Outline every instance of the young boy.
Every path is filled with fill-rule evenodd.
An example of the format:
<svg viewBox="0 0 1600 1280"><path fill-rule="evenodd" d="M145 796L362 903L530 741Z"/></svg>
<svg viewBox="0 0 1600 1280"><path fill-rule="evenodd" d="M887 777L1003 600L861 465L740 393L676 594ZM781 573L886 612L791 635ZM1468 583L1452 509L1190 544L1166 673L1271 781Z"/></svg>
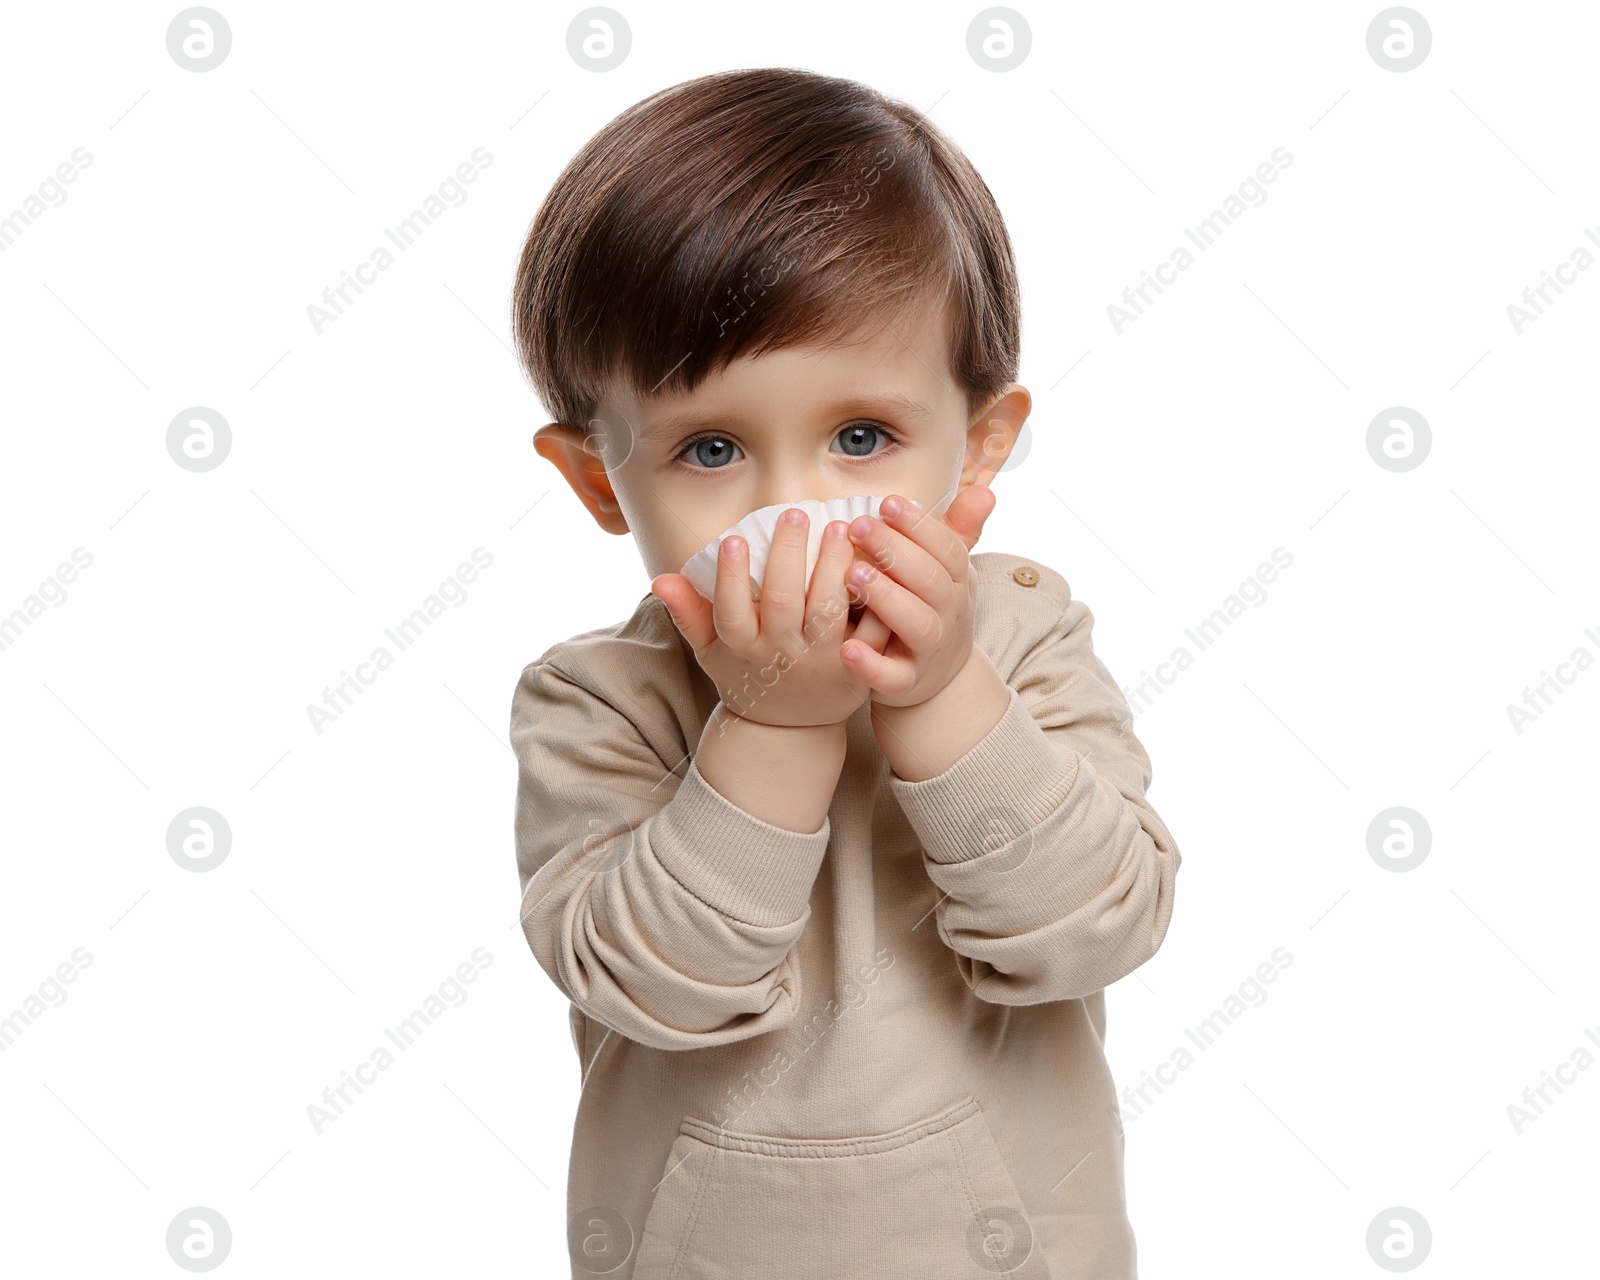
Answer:
<svg viewBox="0 0 1600 1280"><path fill-rule="evenodd" d="M990 487L1032 406L1016 375L1020 304L1010 241L991 194L965 157L917 111L853 82L780 68L708 75L645 98L602 129L564 170L530 228L512 306L519 353L553 421L534 438L604 532L634 536L652 585L628 620L556 643L520 675L510 733L520 764L515 831L525 933L538 962L567 997L582 1077L567 1188L572 1275L667 1280L1118 1278L1135 1276L1135 1245L1124 1202L1122 1133L1104 1050L1106 988L1153 956L1169 927L1179 849L1145 796L1152 772L1116 683L1091 648L1092 615L1051 567L1008 552L969 553L994 502ZM830 522L812 578L805 579L806 518L778 523L757 601L742 538L722 539L713 602L677 573L689 557L757 507L857 495L884 496L880 518Z"/></svg>

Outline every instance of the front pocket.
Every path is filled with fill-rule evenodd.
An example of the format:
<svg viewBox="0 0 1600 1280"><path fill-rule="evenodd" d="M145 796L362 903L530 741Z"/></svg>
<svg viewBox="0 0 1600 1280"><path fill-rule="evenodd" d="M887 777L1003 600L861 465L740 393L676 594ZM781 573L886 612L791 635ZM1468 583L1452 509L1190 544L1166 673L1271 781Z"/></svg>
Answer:
<svg viewBox="0 0 1600 1280"><path fill-rule="evenodd" d="M976 1280L998 1275L1023 1280L1048 1280L1049 1269L1035 1243L1032 1227L975 1097L965 1095L936 1113L885 1134L835 1139L800 1139L730 1132L697 1117L685 1117L670 1152L640 1238L634 1280Z"/></svg>

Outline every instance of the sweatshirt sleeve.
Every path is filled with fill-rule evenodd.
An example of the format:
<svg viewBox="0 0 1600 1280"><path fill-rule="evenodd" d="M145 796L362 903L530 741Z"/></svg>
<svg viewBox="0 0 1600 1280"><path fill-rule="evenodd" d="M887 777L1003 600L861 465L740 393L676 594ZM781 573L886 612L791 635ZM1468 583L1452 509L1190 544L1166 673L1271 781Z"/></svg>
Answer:
<svg viewBox="0 0 1600 1280"><path fill-rule="evenodd" d="M810 915L809 894L829 841L829 819L814 833L797 833L766 823L726 799L702 777L692 757L666 761L626 715L545 659L524 669L513 697L510 738L519 763L515 827L523 930L538 963L583 1014L642 1044L661 1049L691 1049L724 1044L789 1026L802 996L796 944Z"/></svg>
<svg viewBox="0 0 1600 1280"><path fill-rule="evenodd" d="M890 774L889 785L922 843L926 870L942 895L936 911L939 933L955 954L962 977L978 997L995 1004L1022 1005L1077 998L1102 990L1143 964L1157 951L1169 926L1180 854L1169 832L1144 795L1152 777L1148 756L1131 730L1131 714L1117 686L1091 648L1091 612L1053 575L1065 604L1056 622L1015 666L1008 708L990 732L941 775L912 783Z"/></svg>

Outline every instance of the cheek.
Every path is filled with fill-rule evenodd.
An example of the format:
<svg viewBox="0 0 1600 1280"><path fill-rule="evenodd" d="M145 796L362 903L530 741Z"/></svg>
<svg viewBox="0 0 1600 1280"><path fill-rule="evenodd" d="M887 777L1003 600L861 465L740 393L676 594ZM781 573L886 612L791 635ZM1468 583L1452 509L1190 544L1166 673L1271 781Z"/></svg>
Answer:
<svg viewBox="0 0 1600 1280"><path fill-rule="evenodd" d="M641 488L631 491L626 499L619 490L619 501L641 554L657 573L680 572L686 562L746 514L739 510L730 514L711 504L682 482L675 484L669 479L652 477Z"/></svg>
<svg viewBox="0 0 1600 1280"><path fill-rule="evenodd" d="M931 456L918 459L915 465L898 474L882 492L897 491L920 502L925 510L931 510L952 498L960 482L964 456L958 452L952 455L941 451L937 457Z"/></svg>

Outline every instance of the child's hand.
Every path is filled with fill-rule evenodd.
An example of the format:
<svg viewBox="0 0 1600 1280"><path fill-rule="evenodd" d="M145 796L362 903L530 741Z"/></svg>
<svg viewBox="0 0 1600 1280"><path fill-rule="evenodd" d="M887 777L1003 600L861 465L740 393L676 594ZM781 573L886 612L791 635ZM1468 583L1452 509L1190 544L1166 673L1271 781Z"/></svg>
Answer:
<svg viewBox="0 0 1600 1280"><path fill-rule="evenodd" d="M842 722L870 698L869 686L841 661L841 643L847 639L875 653L887 643L888 629L868 608L854 624L847 617L851 600L843 575L855 557L844 520L833 521L824 532L808 598L804 577L808 519L804 511L793 507L781 516L772 541L759 602L752 601L746 541L734 535L723 539L719 552L714 602L708 602L680 573L663 574L652 580L651 590L664 604L731 712L768 725L809 726Z"/></svg>
<svg viewBox="0 0 1600 1280"><path fill-rule="evenodd" d="M942 519L932 517L900 495L888 495L881 506L882 520L863 515L851 524L850 539L871 556L878 568L858 563L851 571L850 582L869 607L893 632L886 645L871 647L853 640L842 647L845 660L868 683L874 703L901 708L921 703L943 689L971 658L974 646L972 620L975 583L968 573L969 553L996 501L987 485L970 485L953 500Z"/></svg>

